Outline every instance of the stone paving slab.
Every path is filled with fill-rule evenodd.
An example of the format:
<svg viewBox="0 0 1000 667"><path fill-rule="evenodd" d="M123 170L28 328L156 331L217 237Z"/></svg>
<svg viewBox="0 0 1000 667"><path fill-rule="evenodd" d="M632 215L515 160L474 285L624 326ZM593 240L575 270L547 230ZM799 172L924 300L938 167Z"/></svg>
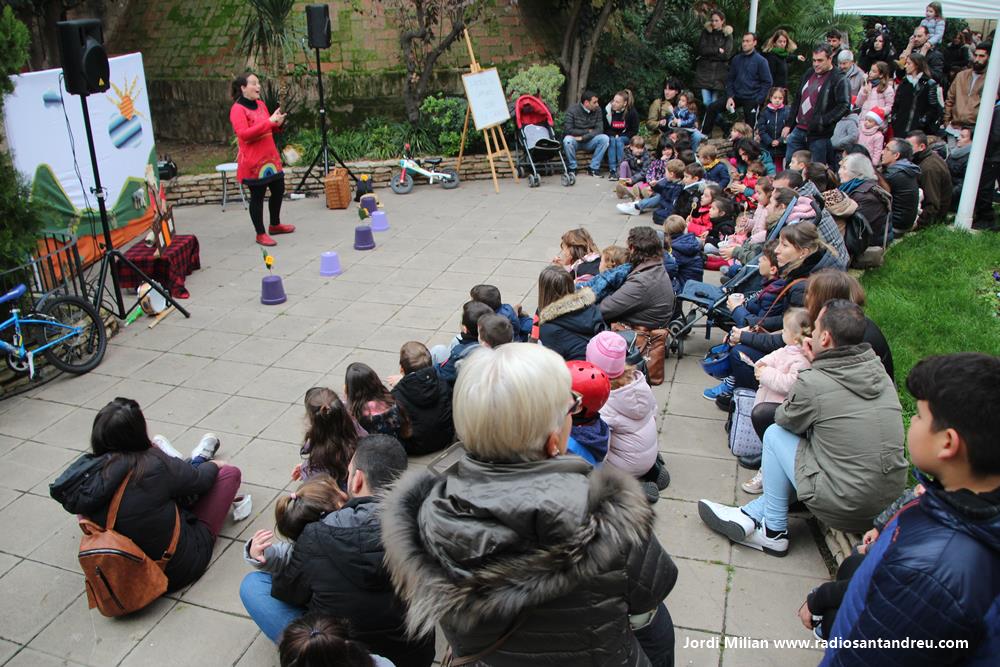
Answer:
<svg viewBox="0 0 1000 667"><path fill-rule="evenodd" d="M242 542L257 529L273 528L275 499L289 490L304 427L301 399L307 387L321 383L341 392L345 367L356 360L370 364L383 376L398 372L398 347L408 339L445 344L456 334L469 288L482 281L499 286L505 302L535 306L537 274L557 251L562 232L585 225L601 246L623 241L632 225L649 224L649 218L618 216L608 181L584 177L570 190L547 178L537 190L504 182L499 196L488 183L471 183L451 192L421 187L405 198L379 191L393 229L376 235L377 249L365 253L352 250L354 211L327 211L318 199L285 203L283 220L300 226L295 235L279 237L274 272L282 276L289 301L269 308L259 303L259 282L266 272L243 209L202 206L176 209L178 228L201 236L202 269L188 278L190 320L175 313L151 331L139 321L111 340L105 361L87 376L62 378L0 403L0 665L156 665L192 665L276 666L276 650L248 619L238 600L238 582L249 569L242 561ZM144 408L151 433L163 433L184 453L209 429L223 441L219 456L242 467L245 492L254 497L254 513L245 522L224 525L206 577L128 620L106 619L88 609L76 558L79 533L76 521L48 497L48 484L86 448L94 411L118 394L136 398ZM655 533L679 565L680 577L667 602L676 625L677 665L816 665L821 653L802 649L722 648L727 637L808 639L795 614L808 590L830 576L802 517L791 518L793 544L787 558L777 559L733 545L701 524L695 502L704 496L725 503L750 499L737 486L753 474L738 467L727 449L722 412L699 394L714 382L702 373L698 360L722 332L706 340L701 328L686 339L684 359L667 358L665 383L653 390L659 404L660 447L673 480L656 506ZM344 273L333 279L318 276L318 255L327 248L340 252ZM426 465L431 456L414 458L411 465Z"/></svg>

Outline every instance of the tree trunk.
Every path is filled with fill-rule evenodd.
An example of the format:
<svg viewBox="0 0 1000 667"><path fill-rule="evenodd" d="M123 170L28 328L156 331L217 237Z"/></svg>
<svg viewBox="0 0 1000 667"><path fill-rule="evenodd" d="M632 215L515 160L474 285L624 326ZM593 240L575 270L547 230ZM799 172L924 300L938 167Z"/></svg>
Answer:
<svg viewBox="0 0 1000 667"><path fill-rule="evenodd" d="M614 4L614 0L606 0L594 29L588 39L585 47L579 69L578 82L578 97L580 96L587 85L589 78L589 74L594 53L601 35L607 24Z"/></svg>
<svg viewBox="0 0 1000 667"><path fill-rule="evenodd" d="M644 36L646 40L651 40L653 37L657 27L662 18L666 8L667 0L656 0L653 10L644 30Z"/></svg>

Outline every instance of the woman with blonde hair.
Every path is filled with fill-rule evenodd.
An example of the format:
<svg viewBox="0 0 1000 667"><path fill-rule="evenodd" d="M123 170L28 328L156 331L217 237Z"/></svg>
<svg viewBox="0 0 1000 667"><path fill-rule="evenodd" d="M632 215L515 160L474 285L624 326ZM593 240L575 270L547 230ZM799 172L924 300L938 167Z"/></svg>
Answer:
<svg viewBox="0 0 1000 667"><path fill-rule="evenodd" d="M798 47L785 29L777 29L765 42L761 50L768 64L772 79L772 86L788 89L788 64L805 60L804 56L794 54Z"/></svg>
<svg viewBox="0 0 1000 667"><path fill-rule="evenodd" d="M468 357L456 384L453 401L456 432L469 453L443 473L413 470L400 479L384 501L382 536L392 582L407 608L406 625L411 636L429 635L439 624L458 664L479 661L498 667L544 664L554 667L605 664L629 666L673 664L673 626L663 600L676 580L677 569L652 533L653 514L636 480L608 465L596 470L580 458L565 454L574 414L580 407L580 398L572 392L570 374L560 356L535 344L511 343L495 349L480 349Z"/></svg>

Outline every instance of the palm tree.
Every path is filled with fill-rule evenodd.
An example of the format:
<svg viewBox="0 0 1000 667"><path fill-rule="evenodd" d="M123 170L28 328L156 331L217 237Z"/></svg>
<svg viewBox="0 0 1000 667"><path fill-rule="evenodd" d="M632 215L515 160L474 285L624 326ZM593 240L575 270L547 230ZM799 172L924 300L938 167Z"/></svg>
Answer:
<svg viewBox="0 0 1000 667"><path fill-rule="evenodd" d="M278 88L279 100L286 102L288 95L288 63L291 55L300 43L299 31L290 18L295 4L294 0L247 0L250 10L241 38L240 49L248 59L248 63L251 68L261 68L269 74L278 78L279 84Z"/></svg>

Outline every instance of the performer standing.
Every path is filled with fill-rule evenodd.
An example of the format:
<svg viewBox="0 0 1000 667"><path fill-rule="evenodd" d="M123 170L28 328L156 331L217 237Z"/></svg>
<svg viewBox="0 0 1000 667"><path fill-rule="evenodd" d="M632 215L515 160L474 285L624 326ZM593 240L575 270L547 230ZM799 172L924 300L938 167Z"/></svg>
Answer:
<svg viewBox="0 0 1000 667"><path fill-rule="evenodd" d="M280 158L273 136L273 131L279 131L285 120L286 114L281 111L280 106L270 115L260 96L261 85L257 76L253 74L237 75L231 85L231 95L234 103L230 111L230 121L238 140L237 179L249 188L250 194L249 212L256 234L256 242L264 247L277 245L270 235L292 233L295 229L294 225L280 224L280 212L285 186ZM269 202L270 224L266 234L263 223L263 206L265 195L269 188L271 196Z"/></svg>

